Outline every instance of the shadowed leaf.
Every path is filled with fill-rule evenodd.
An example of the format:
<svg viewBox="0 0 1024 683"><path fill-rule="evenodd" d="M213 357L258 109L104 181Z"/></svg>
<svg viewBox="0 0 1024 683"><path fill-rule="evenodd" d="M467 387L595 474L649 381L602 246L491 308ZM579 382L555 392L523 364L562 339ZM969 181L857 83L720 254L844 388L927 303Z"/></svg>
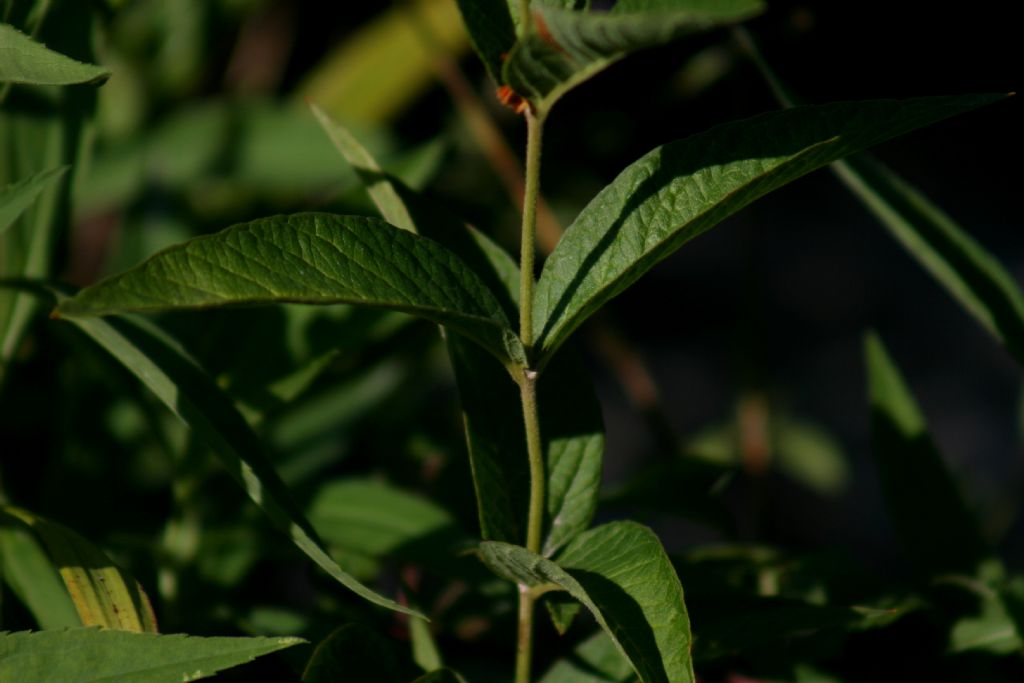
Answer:
<svg viewBox="0 0 1024 683"><path fill-rule="evenodd" d="M656 148L626 169L583 209L546 262L536 290L534 320L541 365L582 321L678 248L758 198L826 164L911 130L1004 98L1000 95L927 98L903 101L876 101L793 108L723 125L696 136Z"/></svg>

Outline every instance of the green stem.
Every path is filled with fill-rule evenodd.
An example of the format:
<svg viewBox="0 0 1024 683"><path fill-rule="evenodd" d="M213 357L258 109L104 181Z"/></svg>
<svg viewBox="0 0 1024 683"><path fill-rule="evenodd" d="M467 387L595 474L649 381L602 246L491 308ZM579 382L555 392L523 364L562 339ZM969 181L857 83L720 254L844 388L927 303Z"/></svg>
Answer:
<svg viewBox="0 0 1024 683"><path fill-rule="evenodd" d="M527 549L534 553L540 553L544 511L546 478L536 396L537 372L525 368L520 383L520 388L530 472L530 493L526 545ZM538 594L525 584L519 584L519 617L515 683L529 683L532 658L532 640L534 605Z"/></svg>
<svg viewBox="0 0 1024 683"><path fill-rule="evenodd" d="M520 272L520 337L529 357L532 352L533 338L533 303L536 220L543 125L543 118L527 110L527 141ZM530 493L526 542L527 549L534 553L540 552L544 513L546 479L537 403L537 372L525 366L519 381L530 473ZM515 683L529 683L532 663L532 640L534 605L537 597L530 587L519 584L519 617L515 674Z"/></svg>
<svg viewBox="0 0 1024 683"><path fill-rule="evenodd" d="M527 150L526 154L524 200L521 240L520 285L520 337L529 357L532 352L534 338L533 317L534 266L536 227L536 213L539 190L539 178L541 157L543 126L543 119L527 110Z"/></svg>

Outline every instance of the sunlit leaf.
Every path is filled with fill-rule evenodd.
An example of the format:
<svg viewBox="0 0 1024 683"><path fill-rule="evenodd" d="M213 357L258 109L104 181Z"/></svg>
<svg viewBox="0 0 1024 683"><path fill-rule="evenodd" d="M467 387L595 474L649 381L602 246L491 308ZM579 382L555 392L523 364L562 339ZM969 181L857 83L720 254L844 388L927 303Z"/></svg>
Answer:
<svg viewBox="0 0 1024 683"><path fill-rule="evenodd" d="M524 548L499 542L485 542L480 545L483 559L495 572L507 579L530 586L557 585L585 605L627 658L644 683L691 683L695 680L690 653L691 641L689 620L679 580L658 539L649 529L631 522L616 522L589 530L573 540L557 558L557 563L534 554Z"/></svg>
<svg viewBox="0 0 1024 683"><path fill-rule="evenodd" d="M99 66L83 63L53 51L7 24L0 24L0 82L45 85L97 84L103 82L110 76L110 72Z"/></svg>
<svg viewBox="0 0 1024 683"><path fill-rule="evenodd" d="M53 629L78 626L82 623L61 577L38 540L28 530L12 526L0 526L0 572L4 581L32 615L40 629Z"/></svg>
<svg viewBox="0 0 1024 683"><path fill-rule="evenodd" d="M1003 98L999 95L927 98L903 101L876 101L793 108L719 126L699 135L657 148L627 168L583 209L545 264L535 295L534 322L542 364L581 322L679 247L760 197L824 165L898 135Z"/></svg>
<svg viewBox="0 0 1024 683"><path fill-rule="evenodd" d="M57 569L80 620L79 625L97 626L124 631L156 633L157 629L156 619L148 597L134 578L119 567L96 546L72 530L28 512L13 507L2 507L0 511L0 520L17 520L39 538L46 550L52 567Z"/></svg>
<svg viewBox="0 0 1024 683"><path fill-rule="evenodd" d="M57 683L65 681L116 683L178 683L202 679L270 653L307 642L299 638L258 638L202 637L177 634L169 635L90 629L74 629L37 632L0 633L0 680L24 683Z"/></svg>

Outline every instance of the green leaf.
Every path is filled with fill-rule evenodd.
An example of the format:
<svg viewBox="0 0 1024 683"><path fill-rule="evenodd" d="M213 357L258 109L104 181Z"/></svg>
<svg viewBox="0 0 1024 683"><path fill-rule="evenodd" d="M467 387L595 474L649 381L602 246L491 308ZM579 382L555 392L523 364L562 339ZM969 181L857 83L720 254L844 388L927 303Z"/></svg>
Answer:
<svg viewBox="0 0 1024 683"><path fill-rule="evenodd" d="M546 262L536 290L534 321L541 366L582 321L678 248L758 198L826 164L912 130L1003 98L1000 94L974 96L926 98L902 101L874 101L793 108L719 126L702 134L656 148L626 169L583 209Z"/></svg>
<svg viewBox="0 0 1024 683"><path fill-rule="evenodd" d="M623 657L610 637L603 631L599 631L574 648L572 655L558 660L541 679L539 683L625 683L633 678L633 671L628 660Z"/></svg>
<svg viewBox="0 0 1024 683"><path fill-rule="evenodd" d="M905 249L990 333L1020 362L1024 364L1024 296L1016 282L999 261L940 208L933 203L921 192L871 155L862 154L833 164L832 170L855 196L871 211ZM740 45L750 56L772 89L778 101L785 106L793 106L800 99L778 76L764 58L752 36L741 29L737 34Z"/></svg>
<svg viewBox="0 0 1024 683"><path fill-rule="evenodd" d="M134 578L119 567L96 546L72 530L23 510L3 505L0 509L0 524L18 523L33 533L46 548L52 568L57 569L64 584L65 594L69 595L80 619L77 625L96 626L124 631L156 633L157 629L156 619L148 597Z"/></svg>
<svg viewBox="0 0 1024 683"><path fill-rule="evenodd" d="M585 605L627 658L644 683L691 683L695 680L690 653L691 643L690 625L679 580L657 537L647 528L631 522L614 522L585 532L568 545L555 563L516 546L498 542L483 542L480 547L483 559L496 573L512 581L532 586L557 585Z"/></svg>
<svg viewBox="0 0 1024 683"><path fill-rule="evenodd" d="M370 590L341 569L324 549L313 529L296 504L265 453L262 444L231 401L208 375L176 344L154 328L139 321L133 323L123 319L106 320L86 317L68 319L134 374L180 419L211 447L231 474L256 504L261 507L275 525L282 531L311 559L337 581L368 601L383 607L410 614L416 613Z"/></svg>
<svg viewBox="0 0 1024 683"><path fill-rule="evenodd" d="M206 678L220 671L244 664L260 656L306 642L298 638L267 638L199 637L180 634L164 635L93 629L73 629L37 632L0 633L0 680L24 683L57 683L67 681L86 683L178 683Z"/></svg>
<svg viewBox="0 0 1024 683"><path fill-rule="evenodd" d="M59 573L36 538L25 529L0 526L0 570L4 580L12 591L31 613L40 628L49 629L80 626L81 621Z"/></svg>
<svg viewBox="0 0 1024 683"><path fill-rule="evenodd" d="M165 250L135 268L90 287L58 305L57 314L70 317L189 308L293 302L313 304L352 303L412 313L452 327L480 343L503 362L516 363L524 358L523 350L500 305L484 284L453 254L435 242L414 235L376 219L313 213L258 219Z"/></svg>
<svg viewBox="0 0 1024 683"><path fill-rule="evenodd" d="M316 492L308 512L310 520L327 544L373 558L392 557L419 562L444 553L454 553L467 538L449 513L429 500L378 481L367 479L348 479L329 482Z"/></svg>
<svg viewBox="0 0 1024 683"><path fill-rule="evenodd" d="M1024 364L1024 297L1017 283L996 258L969 235L951 218L916 189L882 164L869 157L861 155L835 164L832 168L848 187L922 266L991 334L1020 362Z"/></svg>
<svg viewBox="0 0 1024 683"><path fill-rule="evenodd" d="M412 657L415 664L425 671L432 672L442 667L443 661L433 634L427 621L414 617L409 619L408 626L412 649Z"/></svg>
<svg viewBox="0 0 1024 683"><path fill-rule="evenodd" d="M334 631L318 645L308 663L302 678L303 683L343 683L349 681L378 681L382 683L398 683L399 677L395 657L387 641L366 627L356 624L347 624Z"/></svg>
<svg viewBox="0 0 1024 683"><path fill-rule="evenodd" d="M924 418L898 370L877 336L869 335L865 343L871 410L872 451L881 482L884 499L894 527L915 566L925 575L934 576L946 573L964 573L973 576L991 557L991 551L927 430Z"/></svg>
<svg viewBox="0 0 1024 683"><path fill-rule="evenodd" d="M7 24L0 24L0 82L46 85L100 84L110 76L110 71L95 65L83 63L53 51Z"/></svg>
<svg viewBox="0 0 1024 683"><path fill-rule="evenodd" d="M510 52L516 40L516 30L508 0L457 0L458 6L472 44L494 81L500 84L504 82L502 75L503 58Z"/></svg>
<svg viewBox="0 0 1024 683"><path fill-rule="evenodd" d="M666 44L680 37L718 25L744 20L760 12L764 6L759 0L627 0L618 2L610 11L569 9L564 4L550 1L535 2L533 7L534 29L512 47L502 67L503 82L532 104L535 114L543 116L562 95L630 53L645 48ZM497 49L504 34L494 34L492 49Z"/></svg>
<svg viewBox="0 0 1024 683"><path fill-rule="evenodd" d="M461 675L450 669L438 669L415 679L412 683L467 683Z"/></svg>
<svg viewBox="0 0 1024 683"><path fill-rule="evenodd" d="M527 486L529 475L518 388L498 365L474 347L450 335L446 340L459 388L483 538L522 544L529 493ZM588 527L595 510L603 460L603 428L600 409L586 373L573 354L567 353L553 365L539 385L539 406L548 478L545 553L550 554ZM458 221L410 192L400 182L381 172L378 164L352 134L313 108L339 151L362 178L383 217L395 224L422 233L445 244L474 270L503 302L506 314L512 318L518 317L519 270L509 255L483 234L466 228Z"/></svg>
<svg viewBox="0 0 1024 683"><path fill-rule="evenodd" d="M43 191L61 178L68 169L66 165L37 173L29 177L0 189L0 235L9 228L20 216L24 210L34 202Z"/></svg>

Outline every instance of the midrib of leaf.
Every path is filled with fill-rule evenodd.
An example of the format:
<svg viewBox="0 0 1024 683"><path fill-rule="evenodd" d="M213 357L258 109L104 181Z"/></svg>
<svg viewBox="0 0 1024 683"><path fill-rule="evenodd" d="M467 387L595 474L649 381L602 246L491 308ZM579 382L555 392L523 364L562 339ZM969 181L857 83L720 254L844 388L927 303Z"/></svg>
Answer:
<svg viewBox="0 0 1024 683"><path fill-rule="evenodd" d="M541 367L580 322L671 252L761 196L825 164L921 126L1002 99L999 95L923 98L918 100L847 103L789 109L719 126L703 134L657 148L624 171L582 211L546 263L536 290L534 328L539 330Z"/></svg>

